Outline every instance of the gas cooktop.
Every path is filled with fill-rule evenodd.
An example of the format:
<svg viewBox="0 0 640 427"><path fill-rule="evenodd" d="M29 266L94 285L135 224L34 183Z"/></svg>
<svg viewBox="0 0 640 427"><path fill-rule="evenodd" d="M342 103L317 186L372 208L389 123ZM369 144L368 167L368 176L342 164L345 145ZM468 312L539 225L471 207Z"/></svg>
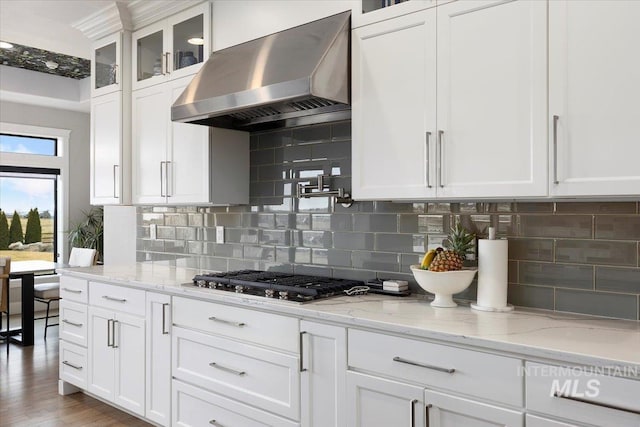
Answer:
<svg viewBox="0 0 640 427"><path fill-rule="evenodd" d="M242 270L220 273L211 273L196 275L191 282L182 286L191 286L259 296L302 303L338 295L351 295L365 293L368 289L362 281L317 276L250 270Z"/></svg>

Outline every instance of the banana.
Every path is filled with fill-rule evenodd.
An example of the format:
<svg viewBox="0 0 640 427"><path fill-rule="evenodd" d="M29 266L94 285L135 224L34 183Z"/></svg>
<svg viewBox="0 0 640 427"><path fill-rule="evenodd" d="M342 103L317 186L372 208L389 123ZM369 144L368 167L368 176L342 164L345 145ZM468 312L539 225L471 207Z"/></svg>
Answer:
<svg viewBox="0 0 640 427"><path fill-rule="evenodd" d="M421 269L428 270L429 267L431 263L436 255L437 251L433 249L426 252L421 262Z"/></svg>

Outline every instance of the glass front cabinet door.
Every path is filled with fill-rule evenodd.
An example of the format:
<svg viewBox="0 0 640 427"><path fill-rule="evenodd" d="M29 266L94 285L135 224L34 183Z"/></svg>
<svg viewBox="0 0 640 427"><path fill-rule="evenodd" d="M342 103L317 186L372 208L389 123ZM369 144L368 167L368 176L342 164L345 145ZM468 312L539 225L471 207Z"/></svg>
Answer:
<svg viewBox="0 0 640 427"><path fill-rule="evenodd" d="M98 96L117 91L122 89L121 85L122 79L122 57L123 33L116 33L101 39L94 43L94 47L92 51L91 71L92 91L92 96Z"/></svg>
<svg viewBox="0 0 640 427"><path fill-rule="evenodd" d="M210 3L207 2L137 31L133 35L133 90L138 89L193 74L197 72L204 61L208 58L211 47L210 38Z"/></svg>

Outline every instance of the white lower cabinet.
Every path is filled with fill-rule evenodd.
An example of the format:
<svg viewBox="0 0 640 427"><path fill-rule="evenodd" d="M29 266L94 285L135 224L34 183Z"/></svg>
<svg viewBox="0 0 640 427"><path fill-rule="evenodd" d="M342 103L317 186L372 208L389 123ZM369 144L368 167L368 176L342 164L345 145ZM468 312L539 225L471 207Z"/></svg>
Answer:
<svg viewBox="0 0 640 427"><path fill-rule="evenodd" d="M96 307L89 307L89 367L88 390L93 393L118 405L136 414L144 416L145 396L145 319L140 317Z"/></svg>
<svg viewBox="0 0 640 427"><path fill-rule="evenodd" d="M179 381L173 381L172 400L173 426L190 427L229 427L233 426L252 427L264 427L268 426L281 427L289 427L300 426L300 424L274 415L219 395Z"/></svg>
<svg viewBox="0 0 640 427"><path fill-rule="evenodd" d="M347 365L346 328L302 320L300 324L301 350L300 371L301 389L301 422L304 427L346 426L346 408L344 404L346 397L346 369Z"/></svg>
<svg viewBox="0 0 640 427"><path fill-rule="evenodd" d="M469 427L501 426L510 427L524 427L524 415L523 411L513 410L460 397L430 390L425 390L424 401L428 418L427 426L450 427L456 427L460 426ZM491 387L491 384L486 384L487 388Z"/></svg>
<svg viewBox="0 0 640 427"><path fill-rule="evenodd" d="M527 410L532 412L546 414L580 425L614 426L619 427L640 427L640 381L606 375L601 375L588 367L569 367L527 362L526 367L526 384Z"/></svg>
<svg viewBox="0 0 640 427"><path fill-rule="evenodd" d="M554 420L533 415L527 414L526 417L526 426L529 427L580 427L576 424L571 424Z"/></svg>
<svg viewBox="0 0 640 427"><path fill-rule="evenodd" d="M59 378L62 380L82 389L86 388L87 380L87 373L88 369L87 362L87 349L83 347L71 343L61 339L59 350Z"/></svg>
<svg viewBox="0 0 640 427"><path fill-rule="evenodd" d="M413 426L425 426L424 388L395 381L388 380L368 375L352 372L347 372L347 406L348 410L347 425L353 427Z"/></svg>
<svg viewBox="0 0 640 427"><path fill-rule="evenodd" d="M300 393L297 357L216 336L180 328L173 327L173 377L191 383L211 391L217 392L241 402L250 402L253 406L293 419L299 419L299 399Z"/></svg>
<svg viewBox="0 0 640 427"><path fill-rule="evenodd" d="M147 323L146 332L146 401L145 412L146 418L162 426L169 426L171 421L171 303L171 297L168 295L146 292L147 311L146 318Z"/></svg>

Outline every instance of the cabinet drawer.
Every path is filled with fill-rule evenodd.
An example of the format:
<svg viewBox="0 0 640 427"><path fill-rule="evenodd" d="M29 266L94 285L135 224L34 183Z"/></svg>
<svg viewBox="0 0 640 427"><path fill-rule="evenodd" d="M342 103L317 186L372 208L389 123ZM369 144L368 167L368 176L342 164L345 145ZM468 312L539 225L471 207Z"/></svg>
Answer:
<svg viewBox="0 0 640 427"><path fill-rule="evenodd" d="M85 347L87 346L87 332L88 326L87 305L73 302L64 299L60 301L60 338L65 341L71 342L79 345Z"/></svg>
<svg viewBox="0 0 640 427"><path fill-rule="evenodd" d="M90 284L90 293L89 300L91 305L125 312L141 316L145 316L145 291L137 289L133 289L121 286L92 281Z"/></svg>
<svg viewBox="0 0 640 427"><path fill-rule="evenodd" d="M349 329L348 339L348 363L351 368L380 374L417 383L427 387L431 386L518 406L523 406L523 380L521 376L522 360L436 344L375 333Z"/></svg>
<svg viewBox="0 0 640 427"><path fill-rule="evenodd" d="M87 373L88 369L87 360L87 349L77 345L63 341L60 341L59 346L59 378L80 388L85 389L87 388Z"/></svg>
<svg viewBox="0 0 640 427"><path fill-rule="evenodd" d="M527 362L525 366L526 393L528 410L549 414L562 418L568 417L572 421L598 425L632 426L637 427L640 423L640 381L600 374L607 371L599 371L595 368L586 367L582 368L551 365ZM556 397L555 393L566 397Z"/></svg>
<svg viewBox="0 0 640 427"><path fill-rule="evenodd" d="M259 344L298 353L299 349L299 323L297 319L279 315L240 308L204 301L175 297L173 307L173 323L178 326L182 326L229 337L239 340Z"/></svg>
<svg viewBox="0 0 640 427"><path fill-rule="evenodd" d="M172 425L179 426L210 426L214 425L229 426L262 427L270 426L279 427L290 427L299 426L300 424L287 420L218 395L181 382L174 380L172 384L173 420Z"/></svg>
<svg viewBox="0 0 640 427"><path fill-rule="evenodd" d="M63 275L60 278L60 295L63 300L68 300L88 304L88 289L87 280L77 278L69 276Z"/></svg>
<svg viewBox="0 0 640 427"><path fill-rule="evenodd" d="M300 384L299 386L298 358L288 355L215 336L176 327L173 331L173 342L172 373L174 377L243 402L248 402L257 407L294 419L299 419Z"/></svg>

